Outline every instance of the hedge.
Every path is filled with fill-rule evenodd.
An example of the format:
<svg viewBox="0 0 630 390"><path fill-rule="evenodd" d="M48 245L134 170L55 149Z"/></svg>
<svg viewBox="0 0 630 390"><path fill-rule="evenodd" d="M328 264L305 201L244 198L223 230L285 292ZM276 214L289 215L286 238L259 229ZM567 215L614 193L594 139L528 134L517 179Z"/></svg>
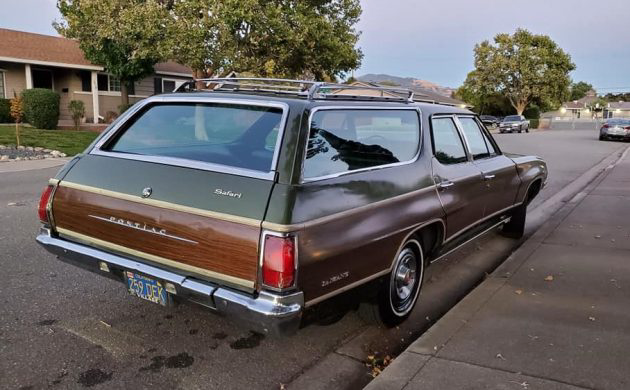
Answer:
<svg viewBox="0 0 630 390"><path fill-rule="evenodd" d="M48 89L39 89L27 89L22 92L24 113L26 122L37 128L44 129L55 129L57 125L59 117L59 105L60 97L58 93Z"/></svg>
<svg viewBox="0 0 630 390"><path fill-rule="evenodd" d="M0 123L11 123L14 121L13 120L10 114L10 99L0 99Z"/></svg>

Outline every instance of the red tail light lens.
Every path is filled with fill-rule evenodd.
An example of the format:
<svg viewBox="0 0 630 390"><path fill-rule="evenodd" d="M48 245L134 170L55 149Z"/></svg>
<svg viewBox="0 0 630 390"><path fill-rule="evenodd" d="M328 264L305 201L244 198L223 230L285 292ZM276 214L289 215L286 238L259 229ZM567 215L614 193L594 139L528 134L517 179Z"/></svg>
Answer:
<svg viewBox="0 0 630 390"><path fill-rule="evenodd" d="M264 247L262 271L263 284L267 286L280 289L285 288L292 287L295 281L295 245L294 238L290 236L286 237L267 235L264 240Z"/></svg>
<svg viewBox="0 0 630 390"><path fill-rule="evenodd" d="M623 129L627 130L630 130L630 126L627 126Z"/></svg>
<svg viewBox="0 0 630 390"><path fill-rule="evenodd" d="M611 127L607 124L604 124L603 127L604 128L608 128Z"/></svg>
<svg viewBox="0 0 630 390"><path fill-rule="evenodd" d="M48 215L46 208L53 190L53 186L47 186L44 190L40 198L38 206L38 214L39 218L42 223L49 223Z"/></svg>

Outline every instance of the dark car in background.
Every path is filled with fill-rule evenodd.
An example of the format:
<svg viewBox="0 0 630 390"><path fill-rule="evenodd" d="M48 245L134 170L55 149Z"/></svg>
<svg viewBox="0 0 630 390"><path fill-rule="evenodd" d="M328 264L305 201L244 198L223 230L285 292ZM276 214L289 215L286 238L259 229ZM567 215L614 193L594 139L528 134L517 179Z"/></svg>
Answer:
<svg viewBox="0 0 630 390"><path fill-rule="evenodd" d="M512 116L507 116L500 122L499 127L500 132L503 133L507 132L511 133L516 132L521 133L522 131L529 132L529 122L524 116L520 115L510 115Z"/></svg>
<svg viewBox="0 0 630 390"><path fill-rule="evenodd" d="M608 119L602 126L600 130L599 140L621 140L630 141L630 119Z"/></svg>
<svg viewBox="0 0 630 390"><path fill-rule="evenodd" d="M483 124L488 127L494 127L498 126L499 122L500 122L498 118L494 116L486 115L481 115L480 118Z"/></svg>

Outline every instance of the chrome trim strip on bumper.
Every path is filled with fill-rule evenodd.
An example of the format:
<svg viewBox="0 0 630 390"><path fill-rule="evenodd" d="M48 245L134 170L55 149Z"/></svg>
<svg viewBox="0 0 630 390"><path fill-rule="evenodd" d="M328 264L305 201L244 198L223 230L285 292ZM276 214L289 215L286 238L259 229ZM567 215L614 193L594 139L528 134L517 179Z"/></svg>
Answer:
<svg viewBox="0 0 630 390"><path fill-rule="evenodd" d="M36 239L40 245L63 261L101 275L123 282L122 273L127 270L138 272L162 281L171 283L175 288L176 296L204 306L220 314L238 319L249 324L262 331L279 335L289 335L294 333L299 329L304 303L303 293L299 292L288 295L281 295L268 292L259 292L255 297L210 283L205 281L193 279L189 277L87 246L75 243L51 236L49 229L43 227ZM109 273L100 269L100 262L108 265Z"/></svg>

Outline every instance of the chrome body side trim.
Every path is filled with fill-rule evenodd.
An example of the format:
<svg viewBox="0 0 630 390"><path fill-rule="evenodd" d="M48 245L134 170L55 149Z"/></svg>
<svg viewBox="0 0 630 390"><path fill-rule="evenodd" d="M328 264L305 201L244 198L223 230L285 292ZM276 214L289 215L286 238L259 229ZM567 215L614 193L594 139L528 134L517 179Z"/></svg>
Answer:
<svg viewBox="0 0 630 390"><path fill-rule="evenodd" d="M135 271L156 279L173 284L178 297L194 302L209 308L218 313L241 320L263 331L275 334L291 334L296 332L300 324L302 311L304 306L303 295L300 291L286 295L275 294L268 292L261 292L256 295L250 295L232 290L212 283L199 280L94 248L51 236L49 229L42 228L36 239L38 243L61 260L88 270L92 272L124 282L124 277L120 276L125 271ZM106 263L110 272L101 271L98 265L102 262Z"/></svg>
<svg viewBox="0 0 630 390"><path fill-rule="evenodd" d="M430 261L431 264L440 260L444 258L448 255L474 240L480 237L499 226L506 223L510 222L511 216L502 220L479 233L471 237L460 244L454 248L450 250L436 258Z"/></svg>
<svg viewBox="0 0 630 390"><path fill-rule="evenodd" d="M486 221L487 220L507 211L516 207L522 204L522 202L519 202L500 210L481 219L467 226L456 233L444 241L444 243L447 243L467 232L471 228Z"/></svg>
<svg viewBox="0 0 630 390"><path fill-rule="evenodd" d="M422 114L420 107L416 106L402 107L380 106L341 106L316 106L309 112L307 132L301 161L300 174L300 184L328 179L363 172L411 164L417 161L423 148L423 137ZM310 134L312 119L315 113L323 110L353 110L357 111L364 110L409 110L416 111L418 116L419 135L418 142L418 148L416 153L413 158L407 161L364 168L311 178L304 178L304 167L306 159L306 153L308 149L308 143Z"/></svg>
<svg viewBox="0 0 630 390"><path fill-rule="evenodd" d="M137 103L123 115L119 121L106 132L90 150L88 154L169 165L230 174L266 180L274 180L282 141L284 134L289 111L288 104L274 101L241 99L233 99L206 97L163 96L159 95L145 99ZM160 156L143 155L105 151L100 148L115 136L127 122L141 110L149 104L157 104L171 103L190 103L209 104L213 103L235 105L242 105L277 108L283 110L280 125L270 169L268 172L258 171L218 164L180 158Z"/></svg>

